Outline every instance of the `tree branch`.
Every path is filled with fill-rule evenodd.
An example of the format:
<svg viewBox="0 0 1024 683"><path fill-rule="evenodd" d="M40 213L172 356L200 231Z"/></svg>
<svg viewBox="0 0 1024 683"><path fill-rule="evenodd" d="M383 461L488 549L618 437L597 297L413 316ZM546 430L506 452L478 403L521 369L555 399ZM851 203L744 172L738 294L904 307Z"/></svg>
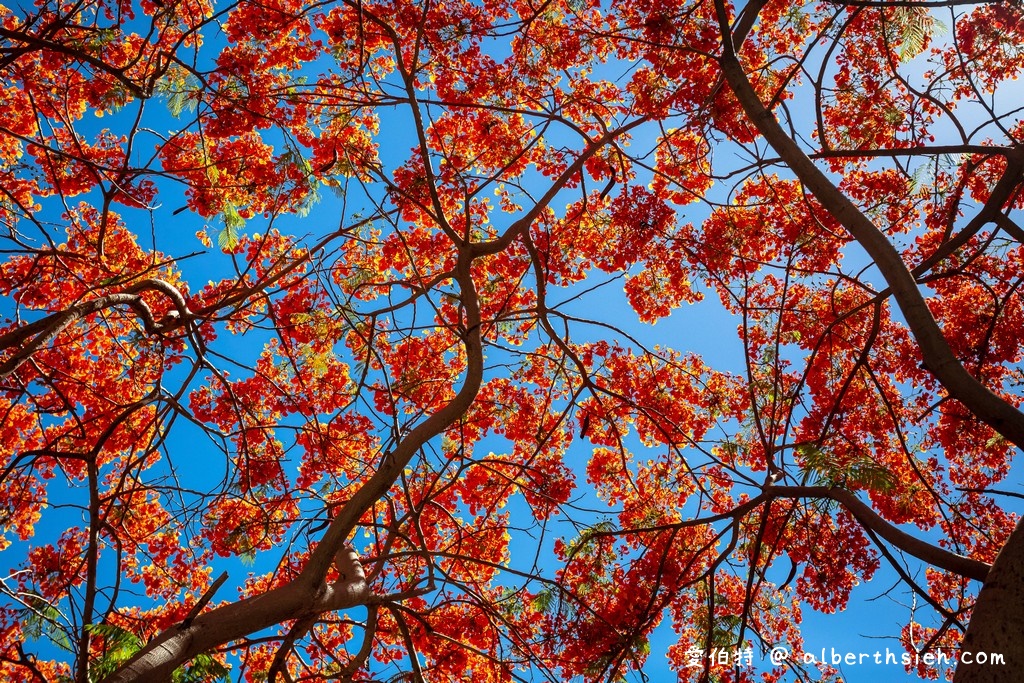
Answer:
<svg viewBox="0 0 1024 683"><path fill-rule="evenodd" d="M723 37L720 61L724 76L750 120L802 183L867 252L887 282L914 338L918 343L925 365L953 397L969 408L976 416L1019 448L1024 448L1024 414L983 385L967 371L953 353L928 307L914 277L891 242L824 174L785 131L774 116L759 99L732 47L729 37L728 15L723 0L715 0ZM1020 163L1020 149L1007 154L1010 163Z"/></svg>
<svg viewBox="0 0 1024 683"><path fill-rule="evenodd" d="M934 566L980 582L984 582L991 567L986 563L951 552L933 544L910 535L884 519L853 493L845 489L819 486L773 486L766 489L767 494L776 498L809 498L830 499L840 503L864 526L897 548L917 558Z"/></svg>

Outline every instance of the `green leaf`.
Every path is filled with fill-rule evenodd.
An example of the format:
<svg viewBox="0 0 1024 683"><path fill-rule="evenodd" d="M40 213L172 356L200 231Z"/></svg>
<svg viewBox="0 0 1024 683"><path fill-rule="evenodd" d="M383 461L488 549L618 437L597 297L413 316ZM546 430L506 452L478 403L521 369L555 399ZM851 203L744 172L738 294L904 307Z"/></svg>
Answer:
<svg viewBox="0 0 1024 683"><path fill-rule="evenodd" d="M614 528L613 522L605 520L598 523L584 530L578 538L567 544L567 556L572 557L578 554L590 552L594 548L593 539L596 535L610 531Z"/></svg>
<svg viewBox="0 0 1024 683"><path fill-rule="evenodd" d="M711 647L726 648L736 647L738 643L738 638L739 628L743 621L739 615L723 615L715 618L712 626L711 639Z"/></svg>
<svg viewBox="0 0 1024 683"><path fill-rule="evenodd" d="M103 646L99 658L90 664L90 681L99 681L111 674L140 650L145 643L135 634L115 625L99 623L87 625L85 629L90 635L101 638Z"/></svg>
<svg viewBox="0 0 1024 683"><path fill-rule="evenodd" d="M924 8L899 7L894 9L893 19L899 33L898 38L900 44L898 55L901 62L908 62L922 53L931 35L945 30L945 26L937 20Z"/></svg>
<svg viewBox="0 0 1024 683"><path fill-rule="evenodd" d="M210 683L210 681L229 681L230 669L225 666L208 654L201 654L192 659L190 664L175 671L172 675L172 683Z"/></svg>
<svg viewBox="0 0 1024 683"><path fill-rule="evenodd" d="M164 77L157 81L154 87L154 92L167 98L167 107L172 116L179 117L184 110L194 111L197 106L197 98L192 96L201 91L201 84L196 76L179 66L173 64L167 71Z"/></svg>
<svg viewBox="0 0 1024 683"><path fill-rule="evenodd" d="M236 206L229 203L225 205L221 217L224 224L224 228L218 235L218 245L222 250L229 251L235 248L239 241L246 222L240 215Z"/></svg>
<svg viewBox="0 0 1024 683"><path fill-rule="evenodd" d="M183 91L174 91L168 98L167 105L169 111L173 117L178 118L184 109L188 99L188 94Z"/></svg>
<svg viewBox="0 0 1024 683"><path fill-rule="evenodd" d="M879 492L886 492L891 490L894 484L891 473L887 469L866 457L858 457L844 465L836 460L834 456L810 444L802 444L796 447L797 453L801 456L805 469L814 474L818 484L829 486L846 486L853 484Z"/></svg>
<svg viewBox="0 0 1024 683"><path fill-rule="evenodd" d="M545 613L549 611L554 597L554 592L550 587L546 587L536 594L532 602L533 609L540 613Z"/></svg>
<svg viewBox="0 0 1024 683"><path fill-rule="evenodd" d="M23 634L30 639L45 639L64 650L69 652L73 651L72 645L67 633L60 623L61 615L60 611L38 596L30 596L25 601L30 606L19 611Z"/></svg>

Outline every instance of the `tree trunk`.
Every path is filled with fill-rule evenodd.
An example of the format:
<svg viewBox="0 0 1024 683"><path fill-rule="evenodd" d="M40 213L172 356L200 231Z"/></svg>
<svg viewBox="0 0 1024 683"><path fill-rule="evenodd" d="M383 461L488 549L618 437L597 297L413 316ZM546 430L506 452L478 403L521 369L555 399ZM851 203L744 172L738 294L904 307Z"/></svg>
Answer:
<svg viewBox="0 0 1024 683"><path fill-rule="evenodd" d="M961 648L961 659L956 671L954 683L1005 683L1021 680L1024 672L1024 519L1018 525L998 555L981 590ZM1002 656L1002 662L995 657Z"/></svg>

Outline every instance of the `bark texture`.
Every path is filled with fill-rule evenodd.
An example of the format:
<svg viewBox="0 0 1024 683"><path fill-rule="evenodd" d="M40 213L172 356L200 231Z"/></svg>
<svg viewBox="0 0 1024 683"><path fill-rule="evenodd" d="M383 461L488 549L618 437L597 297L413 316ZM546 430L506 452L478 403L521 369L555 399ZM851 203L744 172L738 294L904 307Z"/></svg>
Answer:
<svg viewBox="0 0 1024 683"><path fill-rule="evenodd" d="M962 659L956 670L954 683L1011 683L1024 679L1024 522L1020 522L997 557L979 595L961 650ZM993 655L1001 655L1005 661L993 663Z"/></svg>

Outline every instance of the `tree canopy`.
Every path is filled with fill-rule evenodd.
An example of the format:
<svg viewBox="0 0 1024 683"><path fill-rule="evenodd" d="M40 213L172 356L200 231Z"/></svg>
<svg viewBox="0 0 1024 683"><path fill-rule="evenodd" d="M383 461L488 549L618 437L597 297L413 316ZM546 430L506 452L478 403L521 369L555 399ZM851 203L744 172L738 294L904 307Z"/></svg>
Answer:
<svg viewBox="0 0 1024 683"><path fill-rule="evenodd" d="M1009 667L958 666L956 681L1007 680L1023 667L1024 531L1016 531L1014 455L1023 446L1024 122L1024 11L1019 2L704 0L40 0L0 13L0 544L5 562L0 603L0 679L16 681L477 681L642 679L649 658L666 656L681 681L835 680L834 667L803 662L802 614L844 610L855 586L883 570L915 601L899 636L907 653L985 651L1005 654ZM713 650L766 652L780 645L794 653L790 662L713 662ZM914 659L907 667L922 676L954 676L953 669ZM656 628L674 633L668 652L650 651ZM697 336L718 338L721 348L697 354Z"/></svg>

